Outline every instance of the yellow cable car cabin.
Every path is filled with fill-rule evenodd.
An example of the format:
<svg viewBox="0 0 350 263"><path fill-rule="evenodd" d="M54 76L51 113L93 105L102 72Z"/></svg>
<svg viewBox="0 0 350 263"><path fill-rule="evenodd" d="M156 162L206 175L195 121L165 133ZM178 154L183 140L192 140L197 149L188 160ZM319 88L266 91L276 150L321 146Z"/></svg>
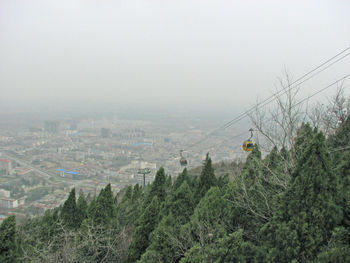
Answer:
<svg viewBox="0 0 350 263"><path fill-rule="evenodd" d="M249 130L251 134L250 138L244 141L243 145L242 146L243 150L246 152L250 152L252 151L254 146L254 142L251 140L253 136L253 130L252 128L250 129Z"/></svg>
<svg viewBox="0 0 350 263"><path fill-rule="evenodd" d="M252 142L254 141L249 140L245 140L242 146L242 147L245 152L249 152L253 150L254 143Z"/></svg>

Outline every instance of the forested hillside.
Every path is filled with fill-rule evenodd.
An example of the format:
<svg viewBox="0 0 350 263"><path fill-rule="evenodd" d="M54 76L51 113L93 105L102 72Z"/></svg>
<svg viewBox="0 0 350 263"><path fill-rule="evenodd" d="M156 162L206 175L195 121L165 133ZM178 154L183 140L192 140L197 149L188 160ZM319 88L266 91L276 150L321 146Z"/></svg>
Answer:
<svg viewBox="0 0 350 263"><path fill-rule="evenodd" d="M43 216L25 221L24 225L16 225L14 216L7 218L0 227L0 262L179 262L183 263L212 262L350 262L350 123L349 117L337 130L335 134L326 137L308 124L303 124L298 130L297 135L290 150L274 148L264 160L257 145L249 155L241 171L232 179L228 175L216 176L212 161L208 155L201 168L200 176L192 176L186 169L174 179L166 175L165 169L160 168L156 174L155 181L144 189L138 185L130 186L114 196L109 184L95 197L86 196L82 193L76 194L74 188L62 207L46 212Z"/></svg>

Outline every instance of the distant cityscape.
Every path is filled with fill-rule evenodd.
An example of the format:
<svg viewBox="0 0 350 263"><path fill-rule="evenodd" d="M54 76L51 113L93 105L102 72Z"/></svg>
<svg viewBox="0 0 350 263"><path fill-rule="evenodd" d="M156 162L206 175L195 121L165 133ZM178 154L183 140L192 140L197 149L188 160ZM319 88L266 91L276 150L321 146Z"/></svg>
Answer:
<svg viewBox="0 0 350 263"><path fill-rule="evenodd" d="M81 190L86 195L94 195L109 182L115 192L130 184L143 184L143 176L139 171L148 167L151 172L145 175L145 184L153 181L156 171L162 166L166 169L166 173L175 176L183 170L179 163L180 155L179 150L184 149L184 156L189 160L189 168L199 166L208 151L215 162L233 160L241 155L233 149L234 143L223 143L224 139L228 137L228 132L217 136L213 136L200 145L193 146L193 143L206 136L210 130L206 127L211 126L207 122L205 127L198 126L189 118L185 120L179 119L164 121L156 121L128 119L119 119L117 115L106 117L94 117L58 120L44 120L23 124L19 127L6 123L1 123L0 138L0 221L14 212L19 218L39 214L46 210L60 206L74 186L78 194ZM191 151L185 150L191 145Z"/></svg>

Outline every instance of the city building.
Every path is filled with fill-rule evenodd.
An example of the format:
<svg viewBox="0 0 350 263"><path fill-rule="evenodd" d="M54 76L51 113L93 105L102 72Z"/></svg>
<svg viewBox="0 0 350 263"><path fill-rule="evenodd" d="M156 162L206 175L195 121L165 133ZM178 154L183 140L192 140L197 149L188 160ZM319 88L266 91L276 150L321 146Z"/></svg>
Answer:
<svg viewBox="0 0 350 263"><path fill-rule="evenodd" d="M0 207L3 208L9 209L13 208L17 208L18 206L18 201L13 199L4 198L0 198Z"/></svg>
<svg viewBox="0 0 350 263"><path fill-rule="evenodd" d="M29 176L27 175L33 175L34 173L33 169L31 168L29 168L17 167L13 169L13 172L17 175L21 176L25 175Z"/></svg>
<svg viewBox="0 0 350 263"><path fill-rule="evenodd" d="M44 125L45 125L44 128L45 126L45 131L51 133L57 133L59 128L59 123L55 121L46 121Z"/></svg>
<svg viewBox="0 0 350 263"><path fill-rule="evenodd" d="M10 191L4 189L0 189L0 198L10 198Z"/></svg>
<svg viewBox="0 0 350 263"><path fill-rule="evenodd" d="M101 137L104 138L110 138L111 136L110 129L106 128L101 128Z"/></svg>
<svg viewBox="0 0 350 263"><path fill-rule="evenodd" d="M10 160L4 159L0 159L0 169L4 169L6 170L6 174L10 175L11 173L12 175L12 161Z"/></svg>

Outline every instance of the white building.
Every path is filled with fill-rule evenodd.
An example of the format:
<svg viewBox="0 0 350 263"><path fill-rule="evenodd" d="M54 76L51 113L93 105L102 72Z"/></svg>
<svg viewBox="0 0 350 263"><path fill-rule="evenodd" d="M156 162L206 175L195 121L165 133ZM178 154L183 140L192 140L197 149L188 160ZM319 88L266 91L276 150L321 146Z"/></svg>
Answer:
<svg viewBox="0 0 350 263"><path fill-rule="evenodd" d="M0 207L3 208L9 209L12 208L17 208L18 206L18 201L13 199L1 198L0 199Z"/></svg>
<svg viewBox="0 0 350 263"><path fill-rule="evenodd" d="M0 198L10 198L10 191L4 189L0 189Z"/></svg>

